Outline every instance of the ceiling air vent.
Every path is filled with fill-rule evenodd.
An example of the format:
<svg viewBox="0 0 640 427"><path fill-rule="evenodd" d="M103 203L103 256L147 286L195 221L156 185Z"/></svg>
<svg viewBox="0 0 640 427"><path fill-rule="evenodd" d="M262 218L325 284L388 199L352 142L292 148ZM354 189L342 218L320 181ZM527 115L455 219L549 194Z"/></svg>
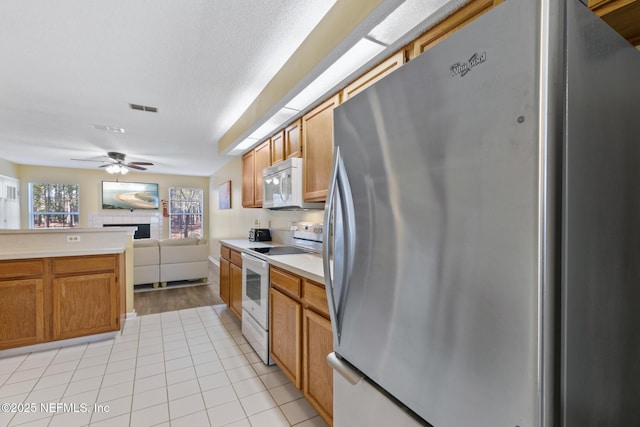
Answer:
<svg viewBox="0 0 640 427"><path fill-rule="evenodd" d="M134 104L130 103L129 105L131 109L136 110L149 112L156 113L158 112L158 107L146 106L139 104Z"/></svg>

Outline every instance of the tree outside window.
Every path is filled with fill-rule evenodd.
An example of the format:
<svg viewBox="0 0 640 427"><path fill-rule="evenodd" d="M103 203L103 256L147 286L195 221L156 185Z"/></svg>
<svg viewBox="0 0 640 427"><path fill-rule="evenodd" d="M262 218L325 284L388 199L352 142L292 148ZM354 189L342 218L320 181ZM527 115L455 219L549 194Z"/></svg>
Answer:
<svg viewBox="0 0 640 427"><path fill-rule="evenodd" d="M29 215L30 219L30 228L64 228L75 227L79 225L79 184L32 183L29 183L30 209Z"/></svg>
<svg viewBox="0 0 640 427"><path fill-rule="evenodd" d="M171 187L169 192L170 238L178 238L195 236L199 237L203 237L203 190L198 188Z"/></svg>

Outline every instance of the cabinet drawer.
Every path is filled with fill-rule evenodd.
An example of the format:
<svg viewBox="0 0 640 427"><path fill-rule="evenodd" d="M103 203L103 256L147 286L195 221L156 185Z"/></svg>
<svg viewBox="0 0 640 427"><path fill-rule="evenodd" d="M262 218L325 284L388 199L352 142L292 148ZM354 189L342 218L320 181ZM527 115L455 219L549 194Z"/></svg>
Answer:
<svg viewBox="0 0 640 427"><path fill-rule="evenodd" d="M68 257L56 258L52 258L52 270L54 274L66 274L92 272L109 271L114 272L116 268L116 255L98 255L96 256Z"/></svg>
<svg viewBox="0 0 640 427"><path fill-rule="evenodd" d="M292 296L300 298L301 294L301 280L297 276L291 275L281 270L271 267L270 272L270 281L271 285Z"/></svg>
<svg viewBox="0 0 640 427"><path fill-rule="evenodd" d="M221 253L221 257L226 259L228 260L232 259L230 257L231 249L225 246L221 246L220 253Z"/></svg>
<svg viewBox="0 0 640 427"><path fill-rule="evenodd" d="M303 295L304 303L319 313L325 315L328 319L329 315L328 304L325 289L322 285L311 282L305 280L303 283Z"/></svg>
<svg viewBox="0 0 640 427"><path fill-rule="evenodd" d="M230 259L233 264L237 264L236 265L241 267L242 265L242 260L241 253L233 250L231 250L230 253Z"/></svg>
<svg viewBox="0 0 640 427"><path fill-rule="evenodd" d="M13 260L0 262L0 279L13 278L17 278L33 276L42 276L44 269L44 259L30 259L28 260Z"/></svg>

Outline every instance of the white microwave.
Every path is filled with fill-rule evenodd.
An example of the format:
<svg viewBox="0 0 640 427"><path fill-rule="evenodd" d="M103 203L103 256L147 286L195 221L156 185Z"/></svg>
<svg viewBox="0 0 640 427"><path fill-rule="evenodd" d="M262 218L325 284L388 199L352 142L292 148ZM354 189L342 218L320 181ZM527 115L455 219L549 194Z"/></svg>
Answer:
<svg viewBox="0 0 640 427"><path fill-rule="evenodd" d="M290 210L303 209L324 209L324 203L304 203L303 198L303 159L299 158L290 158L286 160L263 170L263 208L274 209L286 209Z"/></svg>

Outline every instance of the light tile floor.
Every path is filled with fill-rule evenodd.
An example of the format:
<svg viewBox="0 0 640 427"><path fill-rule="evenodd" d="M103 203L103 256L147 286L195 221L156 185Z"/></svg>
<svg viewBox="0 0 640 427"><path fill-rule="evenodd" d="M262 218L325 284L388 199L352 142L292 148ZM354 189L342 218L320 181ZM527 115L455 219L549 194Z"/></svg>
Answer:
<svg viewBox="0 0 640 427"><path fill-rule="evenodd" d="M98 426L102 427L141 426L182 426L277 427L281 426L318 427L327 425L278 368L264 365L242 336L239 322L224 305L220 305L142 316L126 322L123 333L115 339L0 359L0 404L11 404L0 407L0 426L47 426L51 427Z"/></svg>

